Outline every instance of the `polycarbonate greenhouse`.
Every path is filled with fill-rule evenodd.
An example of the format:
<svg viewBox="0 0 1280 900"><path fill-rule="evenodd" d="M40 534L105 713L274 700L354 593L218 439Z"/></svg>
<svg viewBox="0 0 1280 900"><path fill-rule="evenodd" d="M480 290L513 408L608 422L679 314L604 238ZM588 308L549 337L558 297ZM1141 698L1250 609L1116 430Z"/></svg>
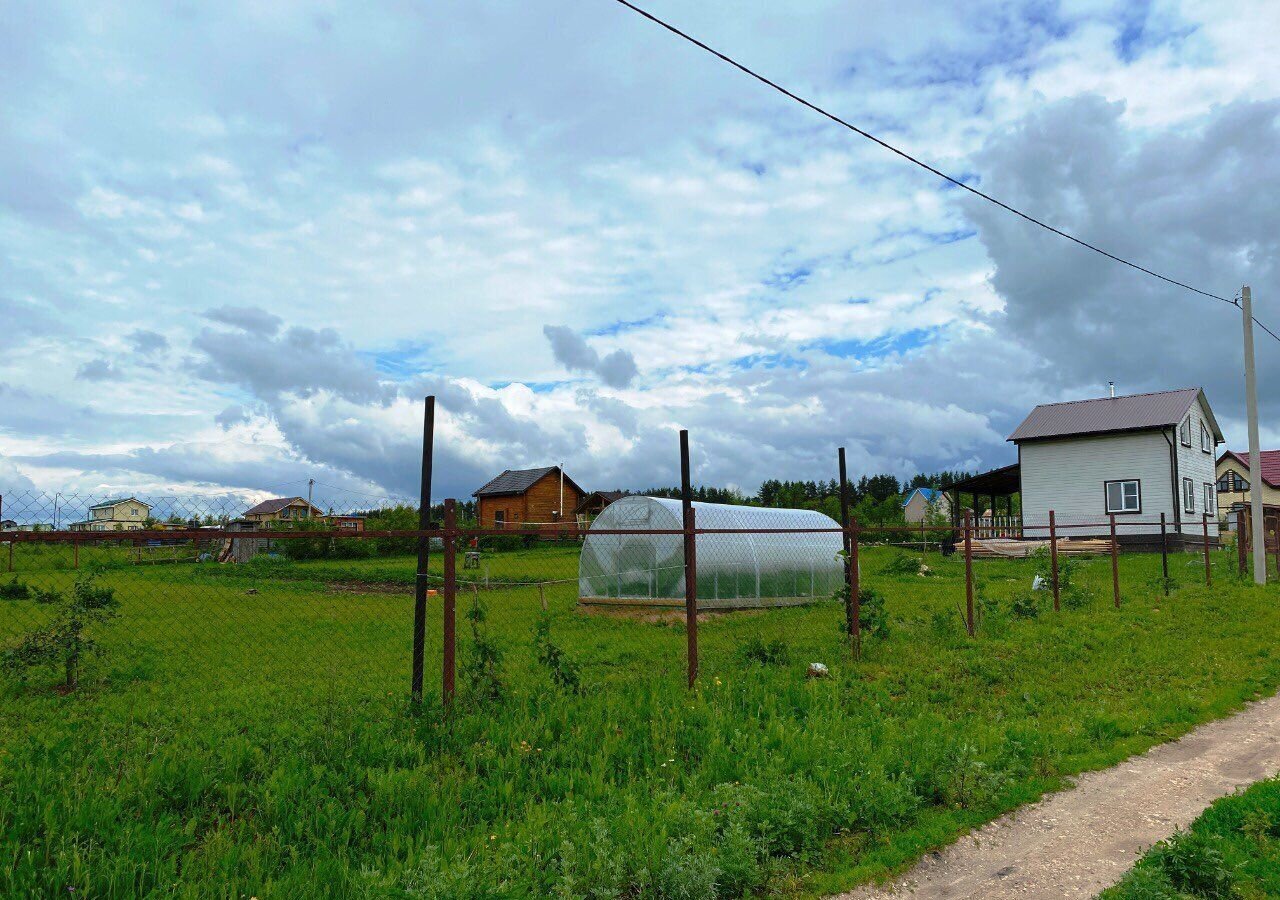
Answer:
<svg viewBox="0 0 1280 900"><path fill-rule="evenodd" d="M695 522L699 529L838 529L827 532L705 534L696 535L698 609L725 609L795 605L830 599L843 584L842 541L837 522L817 511L750 507L694 502ZM672 499L628 496L608 505L586 533L580 559L580 601L585 604L683 606L685 599L683 535L645 533L650 530L676 530L682 527L682 503ZM635 534L602 534L597 532L617 530Z"/></svg>

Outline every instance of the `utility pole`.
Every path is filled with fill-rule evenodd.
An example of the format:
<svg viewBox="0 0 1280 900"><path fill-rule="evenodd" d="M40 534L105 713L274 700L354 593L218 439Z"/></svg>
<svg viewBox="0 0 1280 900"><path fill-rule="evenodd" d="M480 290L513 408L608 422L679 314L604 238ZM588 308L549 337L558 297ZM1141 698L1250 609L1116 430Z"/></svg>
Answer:
<svg viewBox="0 0 1280 900"><path fill-rule="evenodd" d="M313 478L308 478L308 491L307 500L309 509L308 510L308 516L310 513L310 508L312 505L312 501L313 487L315 482Z"/></svg>
<svg viewBox="0 0 1280 900"><path fill-rule="evenodd" d="M1244 357L1250 464L1251 538L1253 549L1254 581L1258 584L1265 584L1267 579L1266 549L1263 514L1259 423L1253 333L1253 324L1251 290L1248 285L1243 285L1241 292L1244 334ZM1244 536L1238 533L1237 540Z"/></svg>

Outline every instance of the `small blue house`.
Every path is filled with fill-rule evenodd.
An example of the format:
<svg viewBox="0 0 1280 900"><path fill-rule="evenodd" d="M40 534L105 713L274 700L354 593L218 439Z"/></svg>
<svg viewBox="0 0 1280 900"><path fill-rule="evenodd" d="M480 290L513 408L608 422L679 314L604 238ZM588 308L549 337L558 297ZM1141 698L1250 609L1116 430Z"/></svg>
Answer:
<svg viewBox="0 0 1280 900"><path fill-rule="evenodd" d="M907 523L916 524L924 521L926 517L931 511L947 520L950 520L950 498L940 490L929 488L920 487L912 490L904 497L903 506L904 519Z"/></svg>

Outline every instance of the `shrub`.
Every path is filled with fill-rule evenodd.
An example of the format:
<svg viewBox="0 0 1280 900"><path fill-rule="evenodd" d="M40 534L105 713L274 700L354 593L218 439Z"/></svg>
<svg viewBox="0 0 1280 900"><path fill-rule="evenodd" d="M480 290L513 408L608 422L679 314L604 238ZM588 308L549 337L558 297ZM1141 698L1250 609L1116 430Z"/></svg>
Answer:
<svg viewBox="0 0 1280 900"><path fill-rule="evenodd" d="M501 673L503 654L501 649L489 635L486 627L487 613L478 591L473 596L473 601L466 614L472 635L472 644L468 655L461 668L473 697L478 701L498 701L504 696L505 689Z"/></svg>
<svg viewBox="0 0 1280 900"><path fill-rule="evenodd" d="M76 581L68 594L37 590L35 594L37 602L54 607L54 618L47 626L28 632L17 645L5 650L0 659L0 665L7 673L22 676L31 668L61 668L65 675L64 687L70 690L77 686L82 661L87 655L103 653L101 646L85 632L89 627L104 624L118 615L119 602L113 588L96 585L96 575L89 574Z"/></svg>
<svg viewBox="0 0 1280 900"><path fill-rule="evenodd" d="M766 643L758 636L753 636L739 651L739 658L746 663L755 663L766 666L785 665L790 664L790 654L786 645L779 639L774 639Z"/></svg>
<svg viewBox="0 0 1280 900"><path fill-rule="evenodd" d="M539 617L534 629L534 644L537 660L547 670L554 685L570 693L578 693L582 687L579 667L561 648L552 641L550 627L550 615L545 613Z"/></svg>
<svg viewBox="0 0 1280 900"><path fill-rule="evenodd" d="M1022 618L1036 618L1040 613L1040 599L1033 593L1026 595L1020 595L1014 598L1011 604L1011 612L1016 616Z"/></svg>
<svg viewBox="0 0 1280 900"><path fill-rule="evenodd" d="M718 893L717 885L719 870L714 858L710 854L686 841L677 841L670 845L657 876L658 896L666 900L716 900Z"/></svg>
<svg viewBox="0 0 1280 900"><path fill-rule="evenodd" d="M0 584L0 599L11 600L16 600L27 599L31 593L31 588L15 576L6 584Z"/></svg>
<svg viewBox="0 0 1280 900"><path fill-rule="evenodd" d="M904 554L898 554L879 570L879 574L886 575L905 575L916 576L920 574L922 561L919 557L915 557Z"/></svg>
<svg viewBox="0 0 1280 900"><path fill-rule="evenodd" d="M1150 857L1165 874L1176 889L1199 897L1218 898L1231 897L1234 878L1232 870L1227 866L1223 854L1210 837L1194 832L1177 831L1171 838L1154 848Z"/></svg>

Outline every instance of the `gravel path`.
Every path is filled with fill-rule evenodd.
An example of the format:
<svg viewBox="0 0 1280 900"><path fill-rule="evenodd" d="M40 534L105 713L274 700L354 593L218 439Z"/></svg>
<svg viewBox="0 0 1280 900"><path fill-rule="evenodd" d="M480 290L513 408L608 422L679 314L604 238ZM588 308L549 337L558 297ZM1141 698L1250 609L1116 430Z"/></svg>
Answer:
<svg viewBox="0 0 1280 900"><path fill-rule="evenodd" d="M883 888L862 888L834 900L929 900L936 898L1087 898L1118 881L1146 848L1192 822L1212 801L1238 788L1280 772L1280 694L1251 704L1233 716L1203 725L1177 741L1159 745L1112 768L1079 776L1071 787L996 820L921 861L898 882Z"/></svg>

